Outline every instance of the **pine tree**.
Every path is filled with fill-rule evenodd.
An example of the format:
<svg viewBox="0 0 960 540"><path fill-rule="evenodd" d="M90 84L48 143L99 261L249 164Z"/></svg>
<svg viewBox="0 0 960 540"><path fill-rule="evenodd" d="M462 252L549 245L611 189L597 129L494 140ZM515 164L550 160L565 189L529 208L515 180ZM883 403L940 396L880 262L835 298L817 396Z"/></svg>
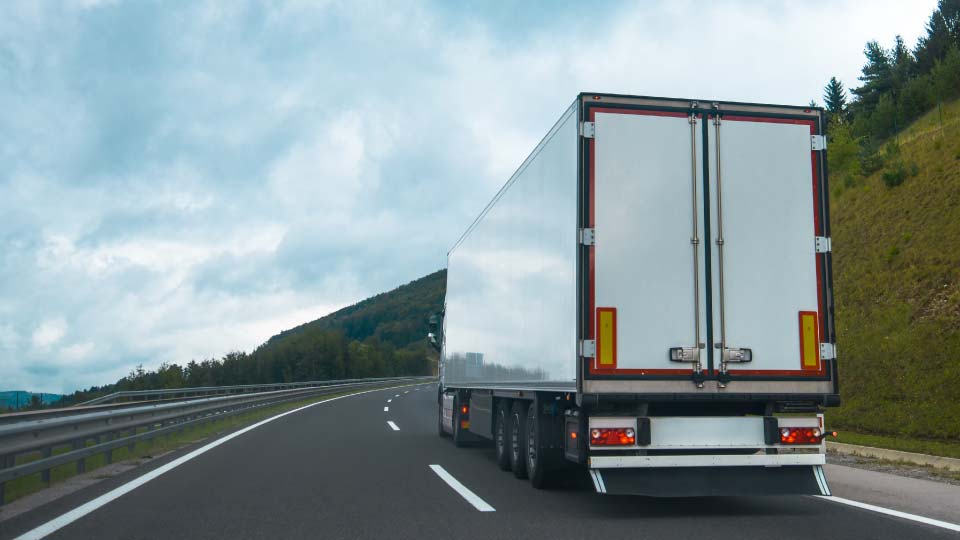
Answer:
<svg viewBox="0 0 960 540"><path fill-rule="evenodd" d="M842 83L834 77L831 77L830 81L824 89L824 102L827 109L831 114L838 118L842 115L846 107L846 93Z"/></svg>
<svg viewBox="0 0 960 540"><path fill-rule="evenodd" d="M944 59L953 39L942 12L938 9L931 15L926 27L927 35L919 38L914 53L917 63L917 69L919 73L924 74L929 73L937 61Z"/></svg>
<svg viewBox="0 0 960 540"><path fill-rule="evenodd" d="M858 79L864 83L861 87L851 90L858 98L860 108L868 112L873 110L879 102L881 95L892 88L892 66L891 59L887 51L876 41L871 41L866 44L864 52L868 62L862 67L862 74Z"/></svg>
<svg viewBox="0 0 960 540"><path fill-rule="evenodd" d="M949 34L957 48L960 49L960 0L940 0L938 4L938 10L943 18Z"/></svg>
<svg viewBox="0 0 960 540"><path fill-rule="evenodd" d="M895 43L894 47L891 51L892 69L891 85L894 92L898 94L910 78L914 75L915 67L915 60L909 49L905 45L902 37L898 34L895 39Z"/></svg>

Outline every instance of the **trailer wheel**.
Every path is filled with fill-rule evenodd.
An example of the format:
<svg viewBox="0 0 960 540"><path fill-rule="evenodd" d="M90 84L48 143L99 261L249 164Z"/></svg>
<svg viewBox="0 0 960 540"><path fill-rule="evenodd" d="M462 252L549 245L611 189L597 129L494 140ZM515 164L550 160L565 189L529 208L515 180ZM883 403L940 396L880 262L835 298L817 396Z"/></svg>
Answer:
<svg viewBox="0 0 960 540"><path fill-rule="evenodd" d="M527 477L525 452L526 454L526 436L527 402L520 400L516 400L511 407L510 426L510 463L514 476L521 479Z"/></svg>
<svg viewBox="0 0 960 540"><path fill-rule="evenodd" d="M461 426L459 396L455 396L453 401L452 420L452 439L456 447L463 447L466 443L466 438Z"/></svg>
<svg viewBox="0 0 960 540"><path fill-rule="evenodd" d="M494 427L494 442L497 465L501 470L508 471L511 469L510 451L510 431L509 427L510 421L509 401L501 400L497 408Z"/></svg>
<svg viewBox="0 0 960 540"><path fill-rule="evenodd" d="M530 481L533 486L538 489L542 489L545 485L547 476L546 472L548 465L546 462L546 454L542 451L541 436L541 425L540 416L535 402L528 407L526 422L526 450L525 454L526 462L527 474Z"/></svg>

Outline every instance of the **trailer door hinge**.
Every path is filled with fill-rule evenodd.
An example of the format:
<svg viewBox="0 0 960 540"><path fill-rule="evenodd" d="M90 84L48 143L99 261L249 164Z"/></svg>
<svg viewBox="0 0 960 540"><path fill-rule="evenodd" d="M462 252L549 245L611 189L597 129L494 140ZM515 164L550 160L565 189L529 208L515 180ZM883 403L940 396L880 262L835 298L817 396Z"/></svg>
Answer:
<svg viewBox="0 0 960 540"><path fill-rule="evenodd" d="M835 344L831 343L820 343L820 356L821 360L829 360L836 359L836 348Z"/></svg>
<svg viewBox="0 0 960 540"><path fill-rule="evenodd" d="M580 135L585 138L595 138L596 133L595 122L580 122Z"/></svg>
<svg viewBox="0 0 960 540"><path fill-rule="evenodd" d="M832 242L830 237L817 236L815 239L815 253L826 253L832 251Z"/></svg>
<svg viewBox="0 0 960 540"><path fill-rule="evenodd" d="M595 340L581 340L580 345L580 356L587 358L594 358L596 355L596 344Z"/></svg>
<svg viewBox="0 0 960 540"><path fill-rule="evenodd" d="M811 151L819 151L826 150L827 146L827 138L823 135L811 135Z"/></svg>
<svg viewBox="0 0 960 540"><path fill-rule="evenodd" d="M595 228L584 228L579 230L579 240L580 244L587 246L591 246L595 245Z"/></svg>

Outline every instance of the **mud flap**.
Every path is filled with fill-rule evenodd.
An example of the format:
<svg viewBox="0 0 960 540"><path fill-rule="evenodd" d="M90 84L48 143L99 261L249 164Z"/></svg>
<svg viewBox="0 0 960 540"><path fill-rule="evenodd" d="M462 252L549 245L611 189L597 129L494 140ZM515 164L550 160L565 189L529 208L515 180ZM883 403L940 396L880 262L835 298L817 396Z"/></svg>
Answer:
<svg viewBox="0 0 960 540"><path fill-rule="evenodd" d="M821 465L809 466L751 467L705 467L590 469L590 475L597 494L638 495L657 497L790 495L831 495Z"/></svg>

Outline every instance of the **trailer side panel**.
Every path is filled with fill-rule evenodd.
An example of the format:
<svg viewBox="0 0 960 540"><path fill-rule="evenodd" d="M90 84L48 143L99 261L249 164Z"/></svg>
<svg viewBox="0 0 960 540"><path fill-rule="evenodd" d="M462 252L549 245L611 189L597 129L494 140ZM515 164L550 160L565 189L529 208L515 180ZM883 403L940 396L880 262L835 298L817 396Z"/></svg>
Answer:
<svg viewBox="0 0 960 540"><path fill-rule="evenodd" d="M578 129L577 104L573 104L448 254L448 275L444 322L444 382L446 386L531 387L574 390L576 381L576 260L578 241L577 222L577 159Z"/></svg>

